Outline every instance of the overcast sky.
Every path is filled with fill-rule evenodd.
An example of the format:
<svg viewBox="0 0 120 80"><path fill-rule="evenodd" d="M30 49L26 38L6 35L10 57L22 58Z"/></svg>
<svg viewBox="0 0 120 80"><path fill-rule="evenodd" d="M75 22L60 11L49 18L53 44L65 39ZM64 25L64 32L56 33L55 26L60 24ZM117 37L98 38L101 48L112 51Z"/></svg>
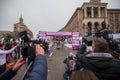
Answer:
<svg viewBox="0 0 120 80"><path fill-rule="evenodd" d="M88 2L91 0L0 0L0 30L6 30L13 31L13 24L14 24L18 22L21 15L22 14L24 21L25 25L29 26L28 27L34 34L35 36L38 32L39 31L50 31L55 32L64 27L69 20L73 14L77 7L81 7L83 3L84 2ZM108 7L107 5L108 8L116 9L114 8L120 9L120 0L102 0L102 2L104 2L108 3Z"/></svg>

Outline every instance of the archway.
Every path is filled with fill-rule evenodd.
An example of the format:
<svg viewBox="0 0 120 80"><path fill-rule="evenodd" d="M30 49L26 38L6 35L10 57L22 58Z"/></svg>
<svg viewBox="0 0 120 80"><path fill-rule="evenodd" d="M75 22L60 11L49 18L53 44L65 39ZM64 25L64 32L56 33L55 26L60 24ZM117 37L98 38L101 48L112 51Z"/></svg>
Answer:
<svg viewBox="0 0 120 80"><path fill-rule="evenodd" d="M88 22L88 35L91 35L92 33L92 23L90 22Z"/></svg>
<svg viewBox="0 0 120 80"><path fill-rule="evenodd" d="M97 32L99 28L99 23L97 22L96 21L94 25L95 27L95 32Z"/></svg>
<svg viewBox="0 0 120 80"><path fill-rule="evenodd" d="M101 28L104 29L106 28L106 23L103 21L101 24Z"/></svg>

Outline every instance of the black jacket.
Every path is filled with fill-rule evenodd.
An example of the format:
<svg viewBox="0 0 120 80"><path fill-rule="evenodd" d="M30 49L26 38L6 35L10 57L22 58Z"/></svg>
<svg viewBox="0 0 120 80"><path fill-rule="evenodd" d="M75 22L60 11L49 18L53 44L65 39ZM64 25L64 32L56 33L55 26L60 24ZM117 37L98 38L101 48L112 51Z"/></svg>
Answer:
<svg viewBox="0 0 120 80"><path fill-rule="evenodd" d="M77 53L79 54L83 54L86 50L87 46L86 48L86 45L82 44L80 48L79 48Z"/></svg>
<svg viewBox="0 0 120 80"><path fill-rule="evenodd" d="M104 53L92 53L88 54L80 57L82 58L79 59L84 68L87 69L92 70L98 78L108 80L120 80L120 60L116 59L115 59L110 55L112 54Z"/></svg>

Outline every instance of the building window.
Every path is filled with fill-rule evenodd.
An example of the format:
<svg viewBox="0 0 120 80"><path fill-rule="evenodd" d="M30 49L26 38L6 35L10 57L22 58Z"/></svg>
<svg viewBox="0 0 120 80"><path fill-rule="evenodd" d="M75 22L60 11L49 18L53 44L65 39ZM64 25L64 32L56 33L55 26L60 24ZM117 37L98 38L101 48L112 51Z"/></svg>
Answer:
<svg viewBox="0 0 120 80"><path fill-rule="evenodd" d="M91 7L87 7L87 17L90 18L91 18Z"/></svg>
<svg viewBox="0 0 120 80"><path fill-rule="evenodd" d="M97 22L95 22L94 26L95 24L95 32L97 32L99 27L99 23Z"/></svg>
<svg viewBox="0 0 120 80"><path fill-rule="evenodd" d="M118 17L118 18L120 22L120 14Z"/></svg>
<svg viewBox="0 0 120 80"><path fill-rule="evenodd" d="M102 7L101 10L101 16L104 17L105 17L105 7Z"/></svg>
<svg viewBox="0 0 120 80"><path fill-rule="evenodd" d="M97 18L98 16L98 7L95 7L94 10L94 17Z"/></svg>
<svg viewBox="0 0 120 80"><path fill-rule="evenodd" d="M110 20L110 14L108 14L108 20Z"/></svg>
<svg viewBox="0 0 120 80"><path fill-rule="evenodd" d="M110 17L110 21L113 21L113 15L111 14L108 16Z"/></svg>
<svg viewBox="0 0 120 80"><path fill-rule="evenodd" d="M91 35L92 33L92 23L90 21L88 24L88 35Z"/></svg>
<svg viewBox="0 0 120 80"><path fill-rule="evenodd" d="M119 27L117 23L116 25L116 33L120 32L119 31Z"/></svg>
<svg viewBox="0 0 120 80"><path fill-rule="evenodd" d="M119 23L116 23L116 27L118 31L119 29Z"/></svg>
<svg viewBox="0 0 120 80"><path fill-rule="evenodd" d="M120 20L117 18L115 18L115 21L118 22Z"/></svg>
<svg viewBox="0 0 120 80"><path fill-rule="evenodd" d="M113 17L110 17L110 21L113 21Z"/></svg>
<svg viewBox="0 0 120 80"><path fill-rule="evenodd" d="M112 30L114 25L113 23L112 23L111 22Z"/></svg>

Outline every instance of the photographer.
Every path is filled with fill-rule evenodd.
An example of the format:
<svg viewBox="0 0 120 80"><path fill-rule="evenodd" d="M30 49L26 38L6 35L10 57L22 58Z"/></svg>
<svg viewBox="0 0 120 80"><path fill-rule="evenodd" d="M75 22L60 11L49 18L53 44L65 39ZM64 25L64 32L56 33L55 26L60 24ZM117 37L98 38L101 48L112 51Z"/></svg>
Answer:
<svg viewBox="0 0 120 80"><path fill-rule="evenodd" d="M79 60L83 66L83 68L93 71L98 78L108 80L119 80L120 78L120 68L119 70L120 66L120 60L113 58L111 54L107 53L106 52L107 48L108 50L108 44L106 40L102 38L94 38L92 44L92 46L93 52L85 55L80 56L79 59Z"/></svg>
<svg viewBox="0 0 120 80"><path fill-rule="evenodd" d="M36 56L34 61L32 70L28 75L26 80L47 80L47 64L46 57L44 55L44 51L42 47L39 46L41 45L36 45L36 49L35 50ZM13 73L15 69L15 71L19 69L19 68L16 69L14 64L14 67L12 69L5 72L1 75L0 76L0 80L8 80L8 78L8 76L10 80L13 76L13 74L11 77L12 71ZM20 61L18 61L16 64L17 66L21 66L23 63L24 63L23 59L22 61L18 62ZM19 63L21 64L21 65L19 65ZM5 77L6 75L7 77ZM23 62L21 63L20 62Z"/></svg>
<svg viewBox="0 0 120 80"><path fill-rule="evenodd" d="M75 70L75 64L76 66L75 60L75 56L71 51L68 56L65 58L64 62L66 65L66 70L63 75L64 78L67 79L71 76L72 71Z"/></svg>

